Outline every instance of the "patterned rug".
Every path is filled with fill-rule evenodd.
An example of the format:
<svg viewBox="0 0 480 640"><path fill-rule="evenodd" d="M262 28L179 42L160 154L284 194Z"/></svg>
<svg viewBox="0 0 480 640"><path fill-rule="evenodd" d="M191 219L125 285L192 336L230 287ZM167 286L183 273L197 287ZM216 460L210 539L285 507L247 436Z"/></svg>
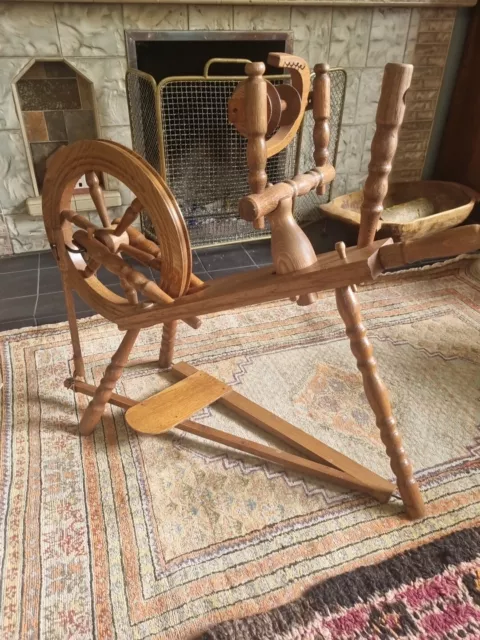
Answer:
<svg viewBox="0 0 480 640"><path fill-rule="evenodd" d="M451 551L479 545L472 528L480 523L479 441L480 325L480 260L384 278L358 292L382 376L389 387L406 449L414 464L428 508L427 518L414 524L405 519L399 501L382 506L370 498L297 475L175 430L158 437L141 436L127 429L122 411L111 407L93 436L81 440L77 434L78 418L88 400L65 390L63 380L71 374L71 347L66 325L12 331L0 335L2 374L2 423L0 459L0 638L95 638L184 640L200 636L219 623L267 612L302 597L309 588L319 585L290 609L299 629L272 626L276 634L236 635L233 626L211 631L210 638L383 638L412 637L473 637L466 623L442 636L444 626L417 633L429 613L425 608L415 617L411 600L428 599L445 608L445 619L456 608L478 607L478 577L474 571L474 556ZM381 474L391 475L331 293L326 293L315 306L301 308L286 301L206 317L199 332L182 325L176 356L230 383L236 389ZM80 324L89 382L97 384L122 335L110 324L96 317ZM174 382L172 376L145 365L128 368L116 391L140 400ZM202 422L284 449L277 441L220 408L205 410L195 417ZM133 354L136 359L158 354L160 327L142 332ZM437 542L449 548L431 574L413 569ZM391 563L404 552L409 559L405 565ZM297 612L306 604L315 621ZM372 620L372 597L379 615Z"/></svg>

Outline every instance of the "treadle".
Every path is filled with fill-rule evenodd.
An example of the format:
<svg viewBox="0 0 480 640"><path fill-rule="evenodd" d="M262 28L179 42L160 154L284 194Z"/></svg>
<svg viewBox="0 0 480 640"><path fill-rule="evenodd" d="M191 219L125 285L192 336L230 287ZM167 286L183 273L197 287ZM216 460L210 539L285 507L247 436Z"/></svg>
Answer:
<svg viewBox="0 0 480 640"><path fill-rule="evenodd" d="M158 434L169 430L194 414L217 400L226 393L230 391L230 387L219 380L202 371L197 371L193 375L154 395L127 410L126 415L126 420L130 427L139 432L151 434Z"/></svg>

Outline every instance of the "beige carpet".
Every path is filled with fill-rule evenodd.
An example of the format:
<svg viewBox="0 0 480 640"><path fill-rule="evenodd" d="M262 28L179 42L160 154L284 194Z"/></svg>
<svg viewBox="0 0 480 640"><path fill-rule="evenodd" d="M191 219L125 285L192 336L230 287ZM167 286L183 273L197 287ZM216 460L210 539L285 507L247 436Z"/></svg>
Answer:
<svg viewBox="0 0 480 640"><path fill-rule="evenodd" d="M310 585L360 566L377 562L479 521L480 262L472 260L435 269L382 279L358 292L382 376L389 387L405 446L415 466L428 507L428 517L416 524L403 519L401 503L381 505L366 497L318 482L175 431L159 437L139 436L126 428L122 411L110 408L93 436L82 440L75 431L85 399L65 390L62 382L71 372L69 333L65 325L0 333L3 393L0 471L0 637L178 639L193 638L214 623L267 610L298 597ZM285 301L207 317L199 332L182 326L175 360L185 360L219 377L244 394L378 472L392 476L372 417L364 400L360 381L331 292L313 306L302 308ZM97 383L122 334L98 317L80 324L89 381ZM128 368L117 391L140 400L174 381L150 366ZM209 409L196 416L200 421L277 446L278 442L222 410ZM133 357L149 357L159 352L160 328L142 332Z"/></svg>

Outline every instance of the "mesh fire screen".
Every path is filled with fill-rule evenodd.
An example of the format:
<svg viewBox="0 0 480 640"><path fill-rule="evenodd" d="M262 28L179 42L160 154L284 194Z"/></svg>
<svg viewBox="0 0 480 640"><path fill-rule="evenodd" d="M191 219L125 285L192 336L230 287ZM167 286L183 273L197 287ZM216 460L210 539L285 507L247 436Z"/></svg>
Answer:
<svg viewBox="0 0 480 640"><path fill-rule="evenodd" d="M237 85L245 77L178 77L165 79L157 87L154 79L147 74L130 69L126 77L134 149L148 161L166 180L178 202L188 226L192 246L196 247L265 237L269 236L268 219L265 230L255 230L251 224L238 217L238 200L250 192L247 177L246 152L247 142L228 121L227 110L228 101ZM284 151L267 161L267 174L270 182L276 183L313 167L313 114L307 110L302 127L294 140ZM342 69L333 69L331 73L331 132L329 149L331 161L335 162L346 84L346 72ZM314 192L296 200L294 215L301 225L318 218L318 203L329 201L329 190L325 196L319 197ZM147 216L142 216L142 227L147 236L154 237ZM277 76L270 79L275 84L288 81L288 76L281 78Z"/></svg>

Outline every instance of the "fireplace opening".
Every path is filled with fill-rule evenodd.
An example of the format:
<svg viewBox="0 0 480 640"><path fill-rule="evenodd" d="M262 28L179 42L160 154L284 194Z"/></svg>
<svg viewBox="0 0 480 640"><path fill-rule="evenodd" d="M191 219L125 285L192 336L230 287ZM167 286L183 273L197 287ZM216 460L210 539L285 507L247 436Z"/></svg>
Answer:
<svg viewBox="0 0 480 640"><path fill-rule="evenodd" d="M244 80L244 63L234 62L239 59L266 62L269 52L291 52L292 44L288 33L260 32L127 32L127 48L130 67L127 74L127 86L133 146L164 178L175 196L188 227L192 244L196 247L261 238L269 235L268 220L265 230L255 230L252 224L238 217L238 200L250 192L246 159L246 141L228 121L228 101L240 81ZM266 168L269 182L275 183L293 177L296 172L310 169L313 164L312 132L313 120L310 113L302 130L286 149L268 160ZM303 224L318 216L318 196L313 195L314 200L298 199L294 215ZM266 77L274 84L289 83L289 75L267 64ZM336 80L343 96L346 76L341 69ZM154 237L154 230L148 227L149 217L144 216L142 222L145 234ZM332 153L336 146L338 123L333 123ZM338 120L342 99L333 111ZM229 61L214 62L218 58Z"/></svg>

